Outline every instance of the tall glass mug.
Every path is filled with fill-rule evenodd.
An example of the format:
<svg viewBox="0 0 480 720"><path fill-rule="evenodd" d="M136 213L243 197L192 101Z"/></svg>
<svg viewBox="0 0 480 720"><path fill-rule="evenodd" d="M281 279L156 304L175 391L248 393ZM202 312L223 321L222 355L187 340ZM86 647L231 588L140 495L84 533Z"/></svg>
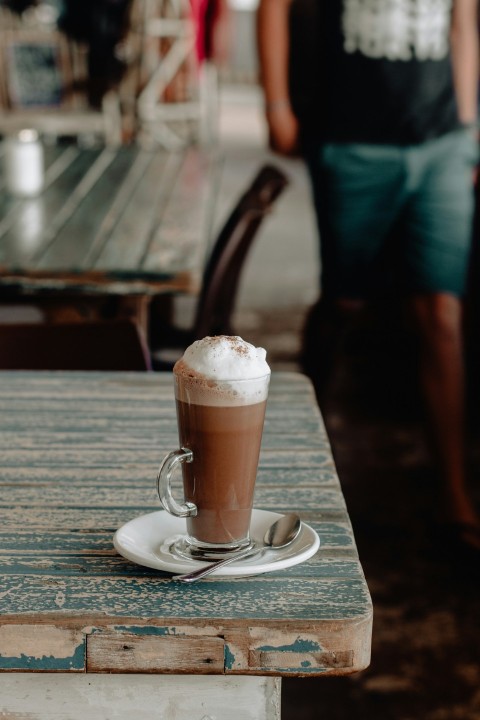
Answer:
<svg viewBox="0 0 480 720"><path fill-rule="evenodd" d="M175 551L182 556L198 559L220 558L250 545L249 531L270 376L269 371L259 377L224 379L215 379L197 373L180 361L174 368L175 395L180 448L168 454L160 468L157 480L158 493L163 506L172 515L186 518L187 534L175 543ZM177 502L172 496L171 479L178 465L182 467L184 502Z"/></svg>

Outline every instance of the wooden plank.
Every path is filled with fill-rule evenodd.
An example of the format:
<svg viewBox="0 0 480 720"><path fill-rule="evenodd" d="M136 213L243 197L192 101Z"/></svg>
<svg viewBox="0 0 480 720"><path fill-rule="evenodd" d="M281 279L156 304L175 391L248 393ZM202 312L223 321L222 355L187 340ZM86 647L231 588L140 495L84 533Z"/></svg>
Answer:
<svg viewBox="0 0 480 720"><path fill-rule="evenodd" d="M221 637L195 636L191 637L163 634L148 634L117 632L94 633L88 638L87 651L87 668L89 672L157 672L173 674L178 673L219 674L224 673L224 641Z"/></svg>
<svg viewBox="0 0 480 720"><path fill-rule="evenodd" d="M123 179L118 179L119 188L108 211L98 229L94 235L94 239L90 247L89 251L84 254L83 260L78 266L87 271L94 266L103 250L120 218L125 214L127 207L151 160L151 155L143 152L138 152L137 155L130 158L130 168Z"/></svg>
<svg viewBox="0 0 480 720"><path fill-rule="evenodd" d="M94 371L90 372L81 371L65 373L40 373L33 371L26 371L20 374L4 371L0 371L0 377L8 378L12 386L21 388L27 379L28 387L24 389L24 394L33 393L32 397L48 393L48 388L65 384L66 379L74 392L83 392L84 396L91 398L91 394L85 386L86 379L92 381L106 392L124 392L127 396L146 395L146 387L156 386L162 397L173 397L173 376L171 372L142 376L126 372L115 374ZM277 397L289 396L301 403L305 411L311 414L318 414L313 386L305 376L296 373L279 371L275 373L275 381L271 382L269 392L269 400ZM8 386L2 390L8 394ZM304 405L307 400L312 404Z"/></svg>
<svg viewBox="0 0 480 720"><path fill-rule="evenodd" d="M266 628L259 625L252 625L246 634L238 628L226 629L224 634L227 647L227 672L243 671L247 666L251 672L267 674L280 671L284 676L293 675L344 675L352 672L368 661L370 653L370 637L356 632L357 628L346 622L341 628L332 624L329 631L322 637L313 626L299 626L295 632L289 632L287 628L280 631L274 628Z"/></svg>
<svg viewBox="0 0 480 720"><path fill-rule="evenodd" d="M39 198L19 203L13 224L8 217L4 219L9 222L8 232L0 244L0 260L5 264L19 269L24 268L28 271L34 268L38 257L67 220L75 204L76 190L92 160L98 154L94 152L88 155L78 155L74 148L70 148L52 167L52 179ZM30 222L28 217L32 211L38 210L38 220L28 225L28 234L24 225ZM70 200L66 202L65 197L70 191Z"/></svg>
<svg viewBox="0 0 480 720"><path fill-rule="evenodd" d="M149 246L151 237L163 220L164 207L172 190L181 160L181 156L156 153L144 173L144 177L130 197L127 212L123 213L109 240L104 246L96 261L95 269L105 271L134 271L140 276L144 270L143 265L143 258ZM154 269L156 273L166 277L172 274L168 265L161 264Z"/></svg>
<svg viewBox="0 0 480 720"><path fill-rule="evenodd" d="M287 433L291 435L297 434L301 437L308 435L312 442L317 434L325 444L328 440L319 419L311 415L307 419L301 411L296 412L295 404L289 402L289 396L284 396L283 405L291 406L292 412L282 412L282 402L273 398L268 400L264 434L273 436ZM175 423L172 419L171 414L174 409L173 391L171 397L167 396L162 398L163 402L158 403L159 395L149 398L146 393L132 397L130 401L140 417L147 414L170 428L175 432ZM42 414L46 417L53 412L50 424L54 423L57 419L61 420L61 413L65 419L69 417L69 409L61 404L58 399L46 396L42 398L38 395L38 402L33 412L37 415ZM107 421L112 413L118 413L120 420L127 415L127 399L123 400L121 392L116 398L111 388L103 396L108 405L105 409L105 416ZM4 403L8 402L15 419L16 412L20 416L25 410L25 406L29 401L24 398L21 391L16 395L7 391L0 395L0 402ZM90 412L97 416L101 411L101 405L93 399L85 399L85 406L79 407L78 412L80 419L86 419ZM72 397L82 399L82 395L77 396L75 387L71 388ZM138 407L142 402L144 397L145 409ZM103 391L100 385L99 392Z"/></svg>
<svg viewBox="0 0 480 720"><path fill-rule="evenodd" d="M298 432L303 435L307 433L311 435L321 433L322 439L327 439L319 419L312 415L308 416L285 394L283 403L288 405L289 413L282 412L282 402L274 398L268 399L265 427L265 433ZM144 410L137 413L141 416L148 413L153 418L173 424L171 414L174 407L173 390L171 395L164 394L160 385L156 385L155 390L155 397L148 397L148 393L134 394L130 400L136 411L142 400L145 405ZM44 413L46 418L52 411L54 415L50 422L54 422L61 412L66 419L69 413L68 408L63 407L54 397L49 397L45 391L43 398L37 394L36 398L38 402L33 411L37 414ZM109 418L109 412L119 413L121 419L126 413L125 405L128 401L122 391L117 398L109 387L106 394L100 384L99 391L108 403L110 407L105 408L105 416ZM24 412L26 404L30 402L20 388L18 393L10 392L5 387L5 392L0 395L0 401L9 403L12 414ZM74 385L70 391L73 397L84 398L87 405L78 408L79 418L84 418L91 412L98 414L102 408L96 400L85 398L84 392L77 396L77 390Z"/></svg>
<svg viewBox="0 0 480 720"><path fill-rule="evenodd" d="M129 148L117 152L105 151L92 166L80 181L75 190L69 216L45 250L37 267L58 272L63 270L78 271L86 267L85 258L95 248L98 231L114 200L119 186L135 158L135 151Z"/></svg>
<svg viewBox="0 0 480 720"><path fill-rule="evenodd" d="M0 239L3 236L10 226L13 221L15 216L14 213L20 205L20 199L15 197L8 192L3 184L0 194Z"/></svg>
<svg viewBox="0 0 480 720"><path fill-rule="evenodd" d="M64 564L66 574L78 574L82 577L88 566L87 558L98 556L117 556L111 541L116 528L117 513L112 511L106 522L104 526L97 525L93 527L87 523L77 529L66 524L72 517L72 512L66 512L65 526L46 527L51 520L50 514L38 509L37 516L42 515L44 522L35 522L29 531L23 530L18 520L25 516L20 511L13 523L6 526L4 532L0 533L4 549L0 555L0 563L8 574L14 574L17 567L29 567L33 561L37 568L47 573L54 566L53 572L56 572L56 563L59 557L75 555L79 564L74 564L69 556ZM332 558L357 558L355 543L348 517L343 513L325 511L325 520L315 522L306 513L301 512L303 519L316 530L320 537L321 545L317 555L308 561L312 567L319 568L323 561L327 562ZM103 575L108 575L112 567L116 569L118 564L112 565L109 560L104 567L98 565ZM308 576L312 574L305 564L296 570L289 570L290 575L293 571L298 575L304 571ZM35 559L36 554L40 554L44 562L39 564ZM348 575L348 569L339 573L339 578ZM127 522L138 515L129 513ZM328 568L322 568L322 574L328 574ZM149 574L155 575L157 570L149 570ZM25 562L21 562L21 557L25 557ZM127 518L127 512L122 517Z"/></svg>
<svg viewBox="0 0 480 720"><path fill-rule="evenodd" d="M49 529L55 533L69 527L72 533L87 533L91 531L110 532L111 536L120 527L132 519L145 513L158 511L161 507L158 500L155 504L138 507L131 506L124 508L114 506L99 508L88 505L81 508L73 508L69 507L53 508L46 506L4 506L1 515L2 528L11 532L27 525L36 536ZM332 524L337 528L333 534L342 545L355 546L345 511L336 507L323 507L319 501L311 509L312 514L321 510L326 522L321 527L322 543L326 542L326 538L332 534ZM292 491L290 498L292 502L278 501L271 505L263 504L258 497L255 503L256 508L279 512L297 510L307 523L311 520L295 500L295 495ZM76 540L75 536L71 539L75 545Z"/></svg>
<svg viewBox="0 0 480 720"><path fill-rule="evenodd" d="M41 625L37 623L31 624L27 623L22 625L8 624L0 626L0 670L16 670L85 671L85 660L86 645L84 633L79 630L46 624Z"/></svg>
<svg viewBox="0 0 480 720"><path fill-rule="evenodd" d="M120 442L111 442L109 446L99 447L94 443L85 442L75 448L63 442L54 443L51 451L53 465L58 466L64 457L65 463L78 461L79 466L85 467L110 465L125 462L135 463L139 467L153 464L158 465L166 452L178 446L178 438L173 435L164 435L155 447L154 438L149 442L142 443L141 439L122 446ZM272 440L272 448L262 448L260 456L260 466L266 468L286 468L294 459L299 470L316 466L321 472L334 471L334 465L326 449L307 450L299 444L293 452L274 447L275 443ZM15 460L16 454L19 448L5 450L4 460L7 467L12 462L26 462L35 467L43 464L47 458L46 453L41 451L40 443L30 448L22 448L22 456ZM115 461L106 451L118 447L118 456ZM288 442L290 436L284 435L284 442ZM84 454L78 453L80 449L84 450Z"/></svg>
<svg viewBox="0 0 480 720"><path fill-rule="evenodd" d="M327 578L320 583L313 578L304 578L300 584L297 578L290 578L286 571L279 577L261 576L233 579L213 578L185 588L157 574L140 578L124 577L84 577L68 576L68 580L49 575L7 576L5 580L4 598L0 606L5 620L10 616L25 616L25 622L34 609L36 618L61 610L64 616L77 616L85 624L101 624L107 617L119 619L129 617L145 620L159 616L166 621L184 619L195 625L207 621L223 625L227 619L241 619L248 617L248 622L261 621L278 628L297 627L299 622L318 622L317 634L330 634L332 630L323 628L322 622L337 620L340 626L345 622L368 620L369 601L363 578Z"/></svg>
<svg viewBox="0 0 480 720"><path fill-rule="evenodd" d="M280 720L280 700L281 688L280 679L263 677L168 675L97 675L93 674L83 675L15 673L0 675L0 714L9 720L66 720L85 720L87 714L89 720L103 720L114 717L118 720L152 720L156 718L163 720L204 720L224 717L228 707L228 720Z"/></svg>
<svg viewBox="0 0 480 720"><path fill-rule="evenodd" d="M153 449L153 440L146 439L127 431L124 436L109 433L107 427L95 433L56 433L51 446L53 451L65 449L65 452L87 449L98 454L107 453L109 449L116 447L134 451L156 449L156 455L148 457L150 461L156 457L160 461L163 455L167 452L178 447L178 437L175 429L169 428L164 433L160 425L158 428L161 439ZM324 465L331 465L332 461L326 444L322 444L314 435L298 435L285 433L281 435L270 435L266 433L263 437L262 454L262 459L275 465L288 463L295 456L300 457L299 467L303 467L311 461L312 452L316 458L323 458L320 462ZM35 439L27 439L22 446L22 450L25 454L28 462L27 453L33 454L43 443L48 433L39 433ZM8 448L13 446L7 444L8 434L4 446L8 457ZM283 450L289 443L293 449ZM317 450L308 450L313 446L317 445ZM12 432L10 436L15 440L15 436Z"/></svg>
<svg viewBox="0 0 480 720"><path fill-rule="evenodd" d="M0 262L5 264L22 265L37 251L41 236L46 230L46 218L51 213L56 213L64 202L63 198L55 203L55 198L59 194L52 188L60 176L68 193L69 183L75 184L75 170L78 165L78 150L70 147L48 165L45 175L44 189L40 197L23 200L19 198L15 198L5 191L0 196Z"/></svg>
<svg viewBox="0 0 480 720"><path fill-rule="evenodd" d="M102 575L108 575L110 571L110 556L115 555L112 542L112 537L116 527L94 527L93 519L90 527L70 529L65 524L62 528L47 527L49 519L42 515L44 526L39 521L27 531L20 523L15 523L0 534L3 549L0 555L2 565L9 574L15 573L15 568L20 567L22 557L26 558L24 564L26 568L34 561L29 558L38 553L44 563L35 563L37 568L46 572L50 572L61 556L76 555L76 565L69 556L65 561L65 573L84 575L84 568L88 570L88 559L98 555L107 556L106 566L99 565ZM302 513L303 518L318 532L321 539L321 547L318 554L308 562L318 568L320 564L341 551L342 558L347 551L349 556L356 556L356 550L349 522L345 516L335 519L327 519L321 522L311 520L306 513ZM301 565L298 571L290 568L289 572L310 574L306 565ZM349 574L346 570L339 573L340 578ZM148 570L148 575L155 575L156 570Z"/></svg>
<svg viewBox="0 0 480 720"><path fill-rule="evenodd" d="M22 535L20 529L18 543L8 542L8 534L1 534L0 539L4 544L5 548L0 556L0 572L5 575L20 575L81 576L88 574L96 576L152 576L157 575L155 570L134 564L116 553L112 546L110 533L90 533L76 542L72 536L65 532L51 532L38 542L38 535L34 531ZM341 541L347 537L344 526L337 523L325 523L317 527L324 541L320 552L307 562L288 568L288 576L303 577L341 578L356 577L361 574L361 570L355 548L350 543L349 547L342 546ZM285 571L278 570L272 573L273 577Z"/></svg>
<svg viewBox="0 0 480 720"><path fill-rule="evenodd" d="M211 231L213 197L215 196L219 170L219 161L210 154L201 153L196 149L190 149L185 153L182 166L162 218L162 222L144 255L143 267L146 272L154 272L166 267L173 273L185 269L192 274L192 281L198 288Z"/></svg>
<svg viewBox="0 0 480 720"><path fill-rule="evenodd" d="M156 432L160 432L170 441L177 436L176 424L165 406L159 410L157 403L147 397L134 422L128 404L105 400L108 404L103 413L101 403L91 403L78 409L74 415L68 408L62 407L53 399L47 399L26 417L27 407L21 397L8 399L0 397L0 403L9 405L10 412L5 425L5 432L14 434L17 422L25 423L25 430L29 432L40 417L44 423L42 432L57 432L60 440L63 426L66 433L71 433L77 423L77 434L83 437L85 442L93 440L97 433L107 432L110 423L118 434L122 428L125 432L127 440L139 433L139 426L148 421L154 424ZM307 421L277 412L273 404L268 404L263 434L265 449L281 448L290 450L305 449L305 443L310 442L309 449L321 450L329 447L329 441L314 417ZM36 434L30 441L32 445L36 442ZM132 400L133 410L139 404Z"/></svg>
<svg viewBox="0 0 480 720"><path fill-rule="evenodd" d="M221 631L225 641L225 673L292 675L345 675L367 667L370 659L371 623L367 616L350 621L340 622L336 619L322 620L321 627L315 622L302 623L299 619L294 630L263 619L258 622L253 619L246 632L245 626L233 620L225 620ZM183 627L180 620L175 620L175 632L190 632L194 629L191 625Z"/></svg>
<svg viewBox="0 0 480 720"><path fill-rule="evenodd" d="M116 155L115 151L106 148L95 159L76 186L68 196L63 195L63 206L51 221L47 230L43 235L40 246L34 257L36 269L59 269L66 270L64 258L55 259L55 246L58 235L79 207L95 186Z"/></svg>
<svg viewBox="0 0 480 720"><path fill-rule="evenodd" d="M331 651L325 652L318 649L305 651L305 644L299 644L297 651L293 650L285 650L284 644L279 651L269 645L267 650L253 651L250 656L250 664L257 669L264 671L273 670L281 667L283 671L293 668L303 667L305 670L313 668L340 668L353 667L353 653L351 650L341 651Z"/></svg>
<svg viewBox="0 0 480 720"><path fill-rule="evenodd" d="M15 487L21 492L23 488L31 488L32 493L37 491L42 486L59 486L59 493L70 488L76 477L76 469L69 466L49 467L18 464L3 467L0 482L0 488L7 487L13 491ZM152 487L152 476L146 467L140 472L133 473L130 465L116 467L114 477L110 469L105 467L93 468L87 467L82 470L82 488L95 490L96 495L109 492L112 485L122 493L133 487L147 491ZM296 487L329 487L333 485L338 487L338 477L332 472L319 472L316 467L294 468L288 467L268 468L260 466L257 478L257 487L272 486L279 488L286 486L291 486L294 480ZM0 494L0 505L3 498Z"/></svg>
<svg viewBox="0 0 480 720"><path fill-rule="evenodd" d="M35 517L41 509L51 523L64 513L65 521L70 520L73 527L77 522L81 528L85 525L85 514L91 508L93 522L101 522L111 511L121 507L123 513L131 513L141 514L142 509L151 508L152 510L161 509L155 487L155 477L152 472L152 479L149 487L136 487L133 482L130 487L116 488L113 482L107 487L96 490L92 485L83 487L72 497L67 483L59 487L50 483L37 487L39 491L35 493L31 485L10 490L7 486L0 484L4 497L0 498L0 517L4 507L10 518L5 520L9 526L24 517L24 522L32 522L38 527ZM290 489L287 486L279 499L278 487L272 486L257 486L255 492L255 505L260 508L269 508L276 511L287 512L289 508L303 508L308 507L310 511L346 511L344 499L336 486L322 488L314 486ZM21 508L18 514L14 508Z"/></svg>

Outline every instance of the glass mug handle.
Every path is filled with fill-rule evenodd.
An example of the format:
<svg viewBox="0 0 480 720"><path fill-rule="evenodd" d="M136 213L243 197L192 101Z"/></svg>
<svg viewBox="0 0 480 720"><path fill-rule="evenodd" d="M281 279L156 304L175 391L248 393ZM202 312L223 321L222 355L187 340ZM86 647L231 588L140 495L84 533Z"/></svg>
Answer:
<svg viewBox="0 0 480 720"><path fill-rule="evenodd" d="M171 490L171 477L176 468L184 462L193 462L193 452L187 448L182 448L171 452L166 456L161 465L157 477L157 491L161 502L164 508L171 514L178 517L188 517L197 515L197 508L195 504L187 501L181 505L173 498Z"/></svg>

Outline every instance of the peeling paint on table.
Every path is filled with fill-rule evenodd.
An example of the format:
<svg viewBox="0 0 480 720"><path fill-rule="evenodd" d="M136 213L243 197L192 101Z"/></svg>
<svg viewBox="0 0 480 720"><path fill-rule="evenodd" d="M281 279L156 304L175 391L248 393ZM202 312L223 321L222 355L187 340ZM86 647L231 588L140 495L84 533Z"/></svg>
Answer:
<svg viewBox="0 0 480 720"><path fill-rule="evenodd" d="M2 372L0 382L0 672L118 673L211 675L324 676L351 673L366 667L370 659L372 606L325 430L310 383L301 375L277 372L272 378L255 501L256 507L279 512L294 510L320 534L321 546L315 557L293 568L245 578L212 578L190 586L172 582L168 573L137 566L121 557L113 550L112 535L121 524L139 515L160 509L155 494L155 476L162 455L177 442L172 380L168 374Z"/></svg>

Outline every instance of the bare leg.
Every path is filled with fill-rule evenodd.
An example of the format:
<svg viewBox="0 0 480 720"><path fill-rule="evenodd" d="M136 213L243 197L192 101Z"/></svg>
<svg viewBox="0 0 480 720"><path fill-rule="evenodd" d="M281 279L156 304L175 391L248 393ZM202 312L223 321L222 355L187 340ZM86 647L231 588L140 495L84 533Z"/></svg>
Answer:
<svg viewBox="0 0 480 720"><path fill-rule="evenodd" d="M466 482L465 437L464 361L463 352L462 303L455 296L443 293L417 296L413 298L412 305L419 338L420 354L420 381L424 396L433 451L438 464L441 482L440 511L445 521L471 524L480 530L480 521L468 492ZM464 540L480 549L480 533L476 532Z"/></svg>

